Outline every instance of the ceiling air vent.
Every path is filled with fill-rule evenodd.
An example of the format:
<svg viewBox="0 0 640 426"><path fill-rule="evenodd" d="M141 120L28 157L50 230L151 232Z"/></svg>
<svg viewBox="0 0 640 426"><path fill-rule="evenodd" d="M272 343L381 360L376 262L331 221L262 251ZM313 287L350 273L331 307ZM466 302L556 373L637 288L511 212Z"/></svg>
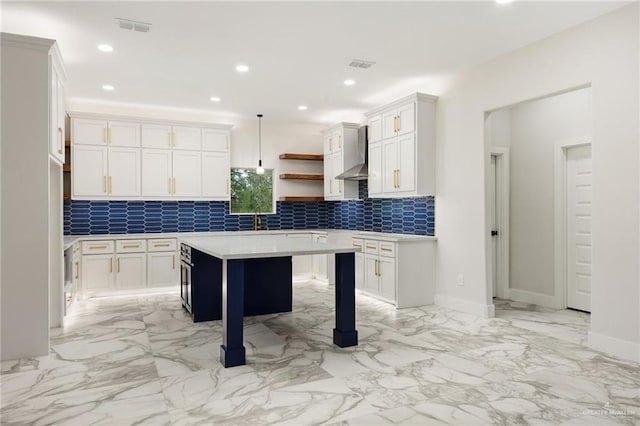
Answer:
<svg viewBox="0 0 640 426"><path fill-rule="evenodd" d="M357 59L353 59L350 63L349 65L350 67L366 69L370 68L371 66L375 64L375 62L373 61L369 61Z"/></svg>
<svg viewBox="0 0 640 426"><path fill-rule="evenodd" d="M120 18L116 18L119 28L127 30L133 30L139 32L149 32L151 24L127 19Z"/></svg>

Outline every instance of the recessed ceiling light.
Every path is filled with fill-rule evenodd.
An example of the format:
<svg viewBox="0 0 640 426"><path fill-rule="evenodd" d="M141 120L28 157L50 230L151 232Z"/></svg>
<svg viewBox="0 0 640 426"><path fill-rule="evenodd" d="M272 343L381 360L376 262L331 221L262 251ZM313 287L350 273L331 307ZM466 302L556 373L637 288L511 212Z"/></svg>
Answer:
<svg viewBox="0 0 640 426"><path fill-rule="evenodd" d="M305 105L300 105L299 107L298 105L298 110L299 110L303 111L308 109L309 108Z"/></svg>
<svg viewBox="0 0 640 426"><path fill-rule="evenodd" d="M505 4L510 3L514 0L496 0L496 3L501 4Z"/></svg>
<svg viewBox="0 0 640 426"><path fill-rule="evenodd" d="M111 91L115 90L114 86L110 85L102 85L102 89L107 91Z"/></svg>
<svg viewBox="0 0 640 426"><path fill-rule="evenodd" d="M349 86L351 86L355 84L355 81L351 79L348 79L344 81L344 85Z"/></svg>
<svg viewBox="0 0 640 426"><path fill-rule="evenodd" d="M221 98L216 96L212 96L214 97L210 97L210 101L213 102L220 102L221 100Z"/></svg>
<svg viewBox="0 0 640 426"><path fill-rule="evenodd" d="M247 65L239 64L241 65L237 65L235 69L239 72L244 73L249 71L249 67Z"/></svg>
<svg viewBox="0 0 640 426"><path fill-rule="evenodd" d="M100 51L105 52L111 52L114 50L112 46L107 44L99 44L97 47Z"/></svg>

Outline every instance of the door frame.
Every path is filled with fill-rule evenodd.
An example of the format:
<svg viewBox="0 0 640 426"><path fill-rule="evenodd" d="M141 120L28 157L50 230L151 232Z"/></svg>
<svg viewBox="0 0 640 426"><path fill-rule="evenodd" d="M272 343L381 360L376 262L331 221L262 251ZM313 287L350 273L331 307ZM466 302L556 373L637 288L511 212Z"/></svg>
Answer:
<svg viewBox="0 0 640 426"><path fill-rule="evenodd" d="M566 309L568 296L567 271L567 237L566 233L567 229L567 212L566 203L567 199L566 188L566 172L567 152L569 149L581 146L592 146L592 140L590 135L556 141L554 159L554 277L554 307L558 309ZM590 156L593 160L593 149Z"/></svg>
<svg viewBox="0 0 640 426"><path fill-rule="evenodd" d="M492 250L488 250L491 254L489 257L489 267L491 272L490 279L494 273L497 275L497 294L492 296L505 299L509 298L509 241L510 237L509 230L510 180L510 148L501 146L492 146L489 150L489 165L491 156L496 156L496 186L495 191L497 214L497 227L499 231L499 241L497 250L499 262L497 271L493 271L493 255ZM490 220L488 220L486 233L488 240L488 247L492 246ZM492 283L492 279L487 282L489 292L493 294ZM490 191L487 187L487 198L489 198ZM488 204L494 201L489 199Z"/></svg>

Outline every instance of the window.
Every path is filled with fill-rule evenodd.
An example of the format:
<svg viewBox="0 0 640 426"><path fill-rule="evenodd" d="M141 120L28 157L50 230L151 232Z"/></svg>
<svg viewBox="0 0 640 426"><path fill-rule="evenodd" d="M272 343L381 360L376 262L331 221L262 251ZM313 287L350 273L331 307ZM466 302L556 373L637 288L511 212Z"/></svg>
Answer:
<svg viewBox="0 0 640 426"><path fill-rule="evenodd" d="M276 214L276 209L274 195L273 169L266 169L263 175L257 175L254 168L231 168L231 191L230 214L252 214L256 213L265 214Z"/></svg>

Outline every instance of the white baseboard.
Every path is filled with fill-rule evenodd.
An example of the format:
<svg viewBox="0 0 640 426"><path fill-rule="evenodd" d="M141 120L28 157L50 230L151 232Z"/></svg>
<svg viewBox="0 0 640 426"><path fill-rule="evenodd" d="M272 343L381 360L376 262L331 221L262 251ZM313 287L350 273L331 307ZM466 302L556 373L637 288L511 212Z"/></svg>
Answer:
<svg viewBox="0 0 640 426"><path fill-rule="evenodd" d="M624 340L590 331L588 334L588 343L590 348L627 360L636 362L640 362L640 343L631 341Z"/></svg>
<svg viewBox="0 0 640 426"><path fill-rule="evenodd" d="M507 299L515 301L520 302L537 305L554 309L561 309L555 296L548 295L519 289L509 288L506 293Z"/></svg>
<svg viewBox="0 0 640 426"><path fill-rule="evenodd" d="M485 318L491 318L495 316L495 307L493 304L487 305L474 302L445 295L436 294L434 297L434 304L454 310L471 314Z"/></svg>

